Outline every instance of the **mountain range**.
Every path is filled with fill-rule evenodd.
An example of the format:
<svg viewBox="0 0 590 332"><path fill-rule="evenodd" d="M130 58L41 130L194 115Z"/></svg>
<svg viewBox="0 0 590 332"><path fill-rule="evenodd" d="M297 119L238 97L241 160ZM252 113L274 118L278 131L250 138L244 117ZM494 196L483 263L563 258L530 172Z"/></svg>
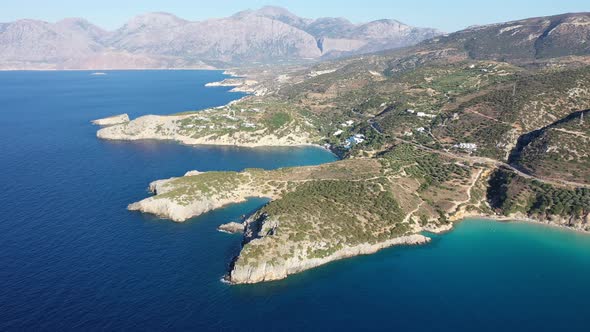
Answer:
<svg viewBox="0 0 590 332"><path fill-rule="evenodd" d="M247 64L303 61L366 53L409 46L441 34L436 29L412 27L395 20L380 20L362 24L355 24L343 18L329 18L309 19L299 17L282 8L276 7L264 7L257 10L242 11L230 17L195 22L185 20L168 13L151 13L135 17L115 31L107 31L83 19L71 18L54 23L25 19L9 23L0 23L0 69L106 69L129 68L208 68Z"/></svg>

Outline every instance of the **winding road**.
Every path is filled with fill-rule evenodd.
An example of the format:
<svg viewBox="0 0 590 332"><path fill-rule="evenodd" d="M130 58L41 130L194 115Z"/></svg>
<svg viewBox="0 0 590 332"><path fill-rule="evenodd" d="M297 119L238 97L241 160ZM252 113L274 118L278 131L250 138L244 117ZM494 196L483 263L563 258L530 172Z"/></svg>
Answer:
<svg viewBox="0 0 590 332"><path fill-rule="evenodd" d="M530 179L551 185L565 187L590 188L590 184L581 183L555 179L543 178L529 174L508 163L491 158L451 153L453 152L443 151L427 147L421 144L411 141L395 137L391 137L393 140L404 143L410 144L420 149L451 158L467 161L475 163L480 163L494 166L495 167L503 167L509 169L520 176L524 178ZM379 125L379 124L372 120L368 120L368 122L373 129L381 135L385 135Z"/></svg>

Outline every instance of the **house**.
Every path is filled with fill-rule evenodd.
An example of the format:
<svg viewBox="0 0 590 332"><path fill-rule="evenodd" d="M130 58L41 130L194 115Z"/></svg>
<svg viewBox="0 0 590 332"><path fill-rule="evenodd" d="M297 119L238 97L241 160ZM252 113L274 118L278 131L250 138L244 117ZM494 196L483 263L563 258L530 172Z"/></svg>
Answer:
<svg viewBox="0 0 590 332"><path fill-rule="evenodd" d="M361 134L356 134L346 139L344 146L344 148L348 149L355 145L359 144L365 141L365 136Z"/></svg>
<svg viewBox="0 0 590 332"><path fill-rule="evenodd" d="M473 143L458 143L460 144L456 144L452 147L457 148L470 151L476 151L477 149L477 144Z"/></svg>
<svg viewBox="0 0 590 332"><path fill-rule="evenodd" d="M353 125L354 123L354 121L353 120L349 120L341 124L342 127L349 127Z"/></svg>
<svg viewBox="0 0 590 332"><path fill-rule="evenodd" d="M421 133L424 133L425 132L425 128L424 127L420 127L415 130Z"/></svg>
<svg viewBox="0 0 590 332"><path fill-rule="evenodd" d="M356 134L348 138L348 141L352 143L350 144L359 144L365 141L365 136L362 134Z"/></svg>
<svg viewBox="0 0 590 332"><path fill-rule="evenodd" d="M340 136L343 132L343 130L336 130L338 131L334 132L333 136Z"/></svg>
<svg viewBox="0 0 590 332"><path fill-rule="evenodd" d="M425 117L432 118L436 117L436 115L423 112L418 112L416 115L419 117Z"/></svg>
<svg viewBox="0 0 590 332"><path fill-rule="evenodd" d="M412 114L414 114L416 112L412 109L407 109L406 112Z"/></svg>

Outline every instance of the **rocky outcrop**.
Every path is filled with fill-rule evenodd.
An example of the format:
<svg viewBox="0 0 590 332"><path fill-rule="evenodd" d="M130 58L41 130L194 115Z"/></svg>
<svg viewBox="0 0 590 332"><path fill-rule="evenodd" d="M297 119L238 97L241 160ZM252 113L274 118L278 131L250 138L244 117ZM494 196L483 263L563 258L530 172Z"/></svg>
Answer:
<svg viewBox="0 0 590 332"><path fill-rule="evenodd" d="M245 181L251 178L250 174L246 172L239 173L229 172L225 177L229 180L225 185L232 190L221 188L214 188L214 184L223 187L216 178L207 180L210 173L204 173L196 171L188 171L184 177L159 180L151 182L148 189L155 195L129 205L127 210L153 214L177 222L183 222L189 219L230 204L240 203L245 201L250 197L271 198L276 197L276 191L268 191L257 183L253 181Z"/></svg>
<svg viewBox="0 0 590 332"><path fill-rule="evenodd" d="M129 205L127 210L134 211L139 211L156 215L177 222L182 222L194 217L230 204L243 202L247 199L244 197L236 196L230 198L212 197L208 198L206 197L199 201L194 201L186 205L180 204L177 200L164 198L157 198L151 197Z"/></svg>
<svg viewBox="0 0 590 332"><path fill-rule="evenodd" d="M326 257L320 258L308 258L292 257L276 265L265 263L258 265L252 265L244 264L239 256L237 258L227 278L229 282L236 284L248 284L283 279L290 275L338 260L361 255L371 254L388 247L399 245L417 245L429 242L431 238L418 234L399 237L376 244L366 244L343 248ZM259 241L259 239L255 239L251 241Z"/></svg>
<svg viewBox="0 0 590 332"><path fill-rule="evenodd" d="M590 232L590 213L587 214L578 218L572 216L568 217L556 216L549 216L529 215L522 213L514 213L507 216L500 216L502 217L495 216L495 220L503 220L512 221L517 220L544 224L552 226L560 227L572 230L583 232Z"/></svg>
<svg viewBox="0 0 590 332"><path fill-rule="evenodd" d="M229 223L220 225L218 228L219 231L222 232L233 234L243 233L245 228L244 224L235 222L231 222Z"/></svg>
<svg viewBox="0 0 590 332"><path fill-rule="evenodd" d="M127 123L130 121L129 116L126 114L119 114L121 115L117 115L105 118L94 120L92 122L93 124L101 126L109 126Z"/></svg>
<svg viewBox="0 0 590 332"><path fill-rule="evenodd" d="M250 197L268 197L264 194L255 192L249 188L237 188L233 191L219 194L208 195L201 195L197 198L187 195L183 196L165 197L166 194L176 189L174 186L166 186L177 178L154 181L149 185L149 189L156 195L128 205L128 210L152 214L177 222L183 222L189 219L230 204L245 202Z"/></svg>

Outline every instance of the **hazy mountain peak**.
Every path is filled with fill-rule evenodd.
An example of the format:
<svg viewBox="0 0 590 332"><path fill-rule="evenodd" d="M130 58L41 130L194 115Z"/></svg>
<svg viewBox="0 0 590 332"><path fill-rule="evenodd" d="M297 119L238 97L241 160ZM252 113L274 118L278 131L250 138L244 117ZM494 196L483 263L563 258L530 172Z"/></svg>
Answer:
<svg viewBox="0 0 590 332"><path fill-rule="evenodd" d="M106 34L107 32L101 28L93 24L87 20L83 18L65 18L55 23L55 26L60 28L87 34L93 38L97 38L102 36Z"/></svg>
<svg viewBox="0 0 590 332"><path fill-rule="evenodd" d="M248 10L237 13L232 17L237 18L244 18L249 16L253 16L264 17L270 19L279 21L297 28L302 29L308 24L314 20L299 17L286 9L281 7L273 6L266 6L256 10Z"/></svg>
<svg viewBox="0 0 590 332"><path fill-rule="evenodd" d="M73 25L81 26L85 26L94 25L87 20L83 18L77 17L68 17L70 18L65 18L55 23L58 24L75 26Z"/></svg>
<svg viewBox="0 0 590 332"><path fill-rule="evenodd" d="M170 13L162 12L152 12L137 16L133 18L127 22L126 27L131 28L138 28L144 26L156 26L160 27L169 26L174 26L186 23L188 22Z"/></svg>
<svg viewBox="0 0 590 332"><path fill-rule="evenodd" d="M288 10L282 7L274 6L265 6L255 11L256 13L260 15L271 16L280 16L291 17L296 18L294 17L299 17L292 13Z"/></svg>

